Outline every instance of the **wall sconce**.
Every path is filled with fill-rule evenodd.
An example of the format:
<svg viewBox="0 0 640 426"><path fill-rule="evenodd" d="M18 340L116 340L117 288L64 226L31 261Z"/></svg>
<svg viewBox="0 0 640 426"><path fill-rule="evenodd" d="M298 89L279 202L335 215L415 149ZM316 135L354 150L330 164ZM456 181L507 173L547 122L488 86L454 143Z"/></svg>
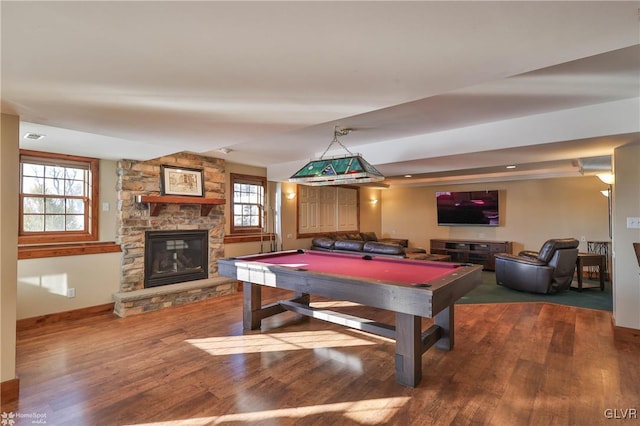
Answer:
<svg viewBox="0 0 640 426"><path fill-rule="evenodd" d="M294 192L287 192L286 194L286 198L290 200L294 199L296 197L296 193Z"/></svg>
<svg viewBox="0 0 640 426"><path fill-rule="evenodd" d="M596 175L603 183L609 185L613 184L615 179L613 174L611 173L601 173Z"/></svg>
<svg viewBox="0 0 640 426"><path fill-rule="evenodd" d="M378 203L378 199L371 199L370 202L371 204L376 205Z"/></svg>

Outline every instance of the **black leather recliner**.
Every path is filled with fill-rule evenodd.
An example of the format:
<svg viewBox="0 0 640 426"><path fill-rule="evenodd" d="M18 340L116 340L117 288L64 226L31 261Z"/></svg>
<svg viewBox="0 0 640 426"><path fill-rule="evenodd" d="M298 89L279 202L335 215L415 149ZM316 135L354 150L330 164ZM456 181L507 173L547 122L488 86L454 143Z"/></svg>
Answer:
<svg viewBox="0 0 640 426"><path fill-rule="evenodd" d="M579 241L573 238L552 239L545 242L539 252L529 251L523 251L516 255L501 253L495 255L496 284L517 290L536 293L550 294L566 290L570 287L575 272Z"/></svg>

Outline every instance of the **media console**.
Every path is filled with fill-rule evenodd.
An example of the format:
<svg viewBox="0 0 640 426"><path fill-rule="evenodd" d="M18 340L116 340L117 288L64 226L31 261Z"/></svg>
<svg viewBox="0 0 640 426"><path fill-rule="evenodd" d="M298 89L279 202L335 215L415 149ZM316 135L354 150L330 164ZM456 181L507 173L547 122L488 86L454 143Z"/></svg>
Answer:
<svg viewBox="0 0 640 426"><path fill-rule="evenodd" d="M430 254L438 254L449 255L452 262L463 262L483 265L483 269L490 270L495 270L495 260L494 255L497 253L512 253L512 243L508 241L460 240L462 239L430 239Z"/></svg>

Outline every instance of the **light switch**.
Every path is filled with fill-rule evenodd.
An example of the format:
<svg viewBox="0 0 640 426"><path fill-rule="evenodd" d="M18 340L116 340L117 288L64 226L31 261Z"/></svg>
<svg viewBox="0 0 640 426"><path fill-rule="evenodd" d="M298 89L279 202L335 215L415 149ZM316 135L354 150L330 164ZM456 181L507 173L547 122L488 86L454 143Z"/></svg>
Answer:
<svg viewBox="0 0 640 426"><path fill-rule="evenodd" d="M627 217L627 228L630 229L640 229L640 217Z"/></svg>
<svg viewBox="0 0 640 426"><path fill-rule="evenodd" d="M108 202L103 202L102 205L102 211L106 212L109 211L110 207Z"/></svg>

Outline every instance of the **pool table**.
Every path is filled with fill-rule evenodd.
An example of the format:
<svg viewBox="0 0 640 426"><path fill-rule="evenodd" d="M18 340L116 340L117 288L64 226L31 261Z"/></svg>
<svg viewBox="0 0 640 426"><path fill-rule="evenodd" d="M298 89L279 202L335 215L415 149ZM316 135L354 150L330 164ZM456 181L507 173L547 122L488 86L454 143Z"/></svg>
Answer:
<svg viewBox="0 0 640 426"><path fill-rule="evenodd" d="M422 378L422 354L432 346L445 350L453 349L454 342L454 303L464 295L481 283L481 265L428 261L298 250L252 255L218 260L219 274L236 279L243 282L243 325L245 329L260 329L262 319L287 310L384 336L396 340L395 358L396 380L406 386L416 387ZM395 325L385 324L357 317L310 306L310 294L337 300L349 301L395 312ZM261 295L262 285L290 290L295 294L289 299L262 306ZM434 324L423 332L421 322L421 317L434 318Z"/></svg>

